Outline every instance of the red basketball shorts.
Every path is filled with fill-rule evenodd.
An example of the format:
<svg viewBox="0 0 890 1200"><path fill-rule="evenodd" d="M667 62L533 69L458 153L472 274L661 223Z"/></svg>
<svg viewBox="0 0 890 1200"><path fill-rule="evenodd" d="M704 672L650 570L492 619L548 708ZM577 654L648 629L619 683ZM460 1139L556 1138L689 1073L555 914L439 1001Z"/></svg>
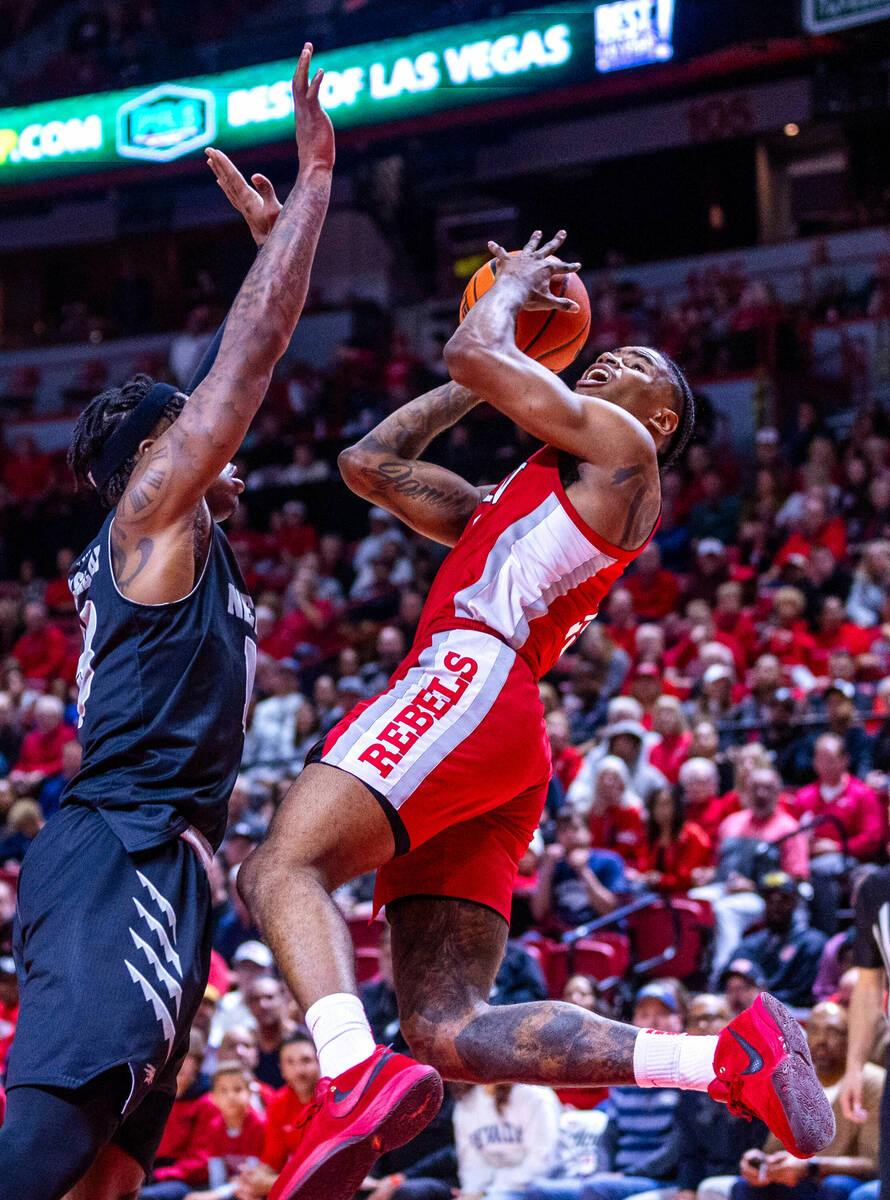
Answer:
<svg viewBox="0 0 890 1200"><path fill-rule="evenodd" d="M343 770L362 781L377 796L392 825L397 856L378 871L375 906L409 895L440 895L474 901L490 906L509 920L512 892L518 862L526 852L541 815L550 776L550 753L537 686L528 664L497 637L470 628L434 632L425 643L415 647L391 679L389 689L355 707L329 732L315 760Z"/></svg>

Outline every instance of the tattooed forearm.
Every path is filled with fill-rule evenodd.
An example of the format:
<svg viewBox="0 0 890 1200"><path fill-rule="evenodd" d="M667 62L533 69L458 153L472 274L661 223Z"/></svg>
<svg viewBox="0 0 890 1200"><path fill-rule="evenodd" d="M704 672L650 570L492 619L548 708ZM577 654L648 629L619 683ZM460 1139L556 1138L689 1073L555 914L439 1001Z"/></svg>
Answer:
<svg viewBox="0 0 890 1200"><path fill-rule="evenodd" d="M406 462L402 460L382 460L373 467L368 468L363 472L368 489L379 496L401 496L442 508L466 508L466 487L451 487L438 485L423 477L427 472L427 464Z"/></svg>
<svg viewBox="0 0 890 1200"><path fill-rule="evenodd" d="M311 268L320 232L328 207L331 184L331 171L320 167L314 167L300 174L264 246L247 275L230 312L220 350L220 359L226 359L233 355L248 360L259 357L265 348L274 362L287 347L301 312L308 289ZM239 401L236 395L231 401L237 408Z"/></svg>
<svg viewBox="0 0 890 1200"><path fill-rule="evenodd" d="M466 388L451 381L409 402L385 419L358 443L357 449L380 452L388 451L405 459L417 458L439 433L452 426L479 402L479 398Z"/></svg>

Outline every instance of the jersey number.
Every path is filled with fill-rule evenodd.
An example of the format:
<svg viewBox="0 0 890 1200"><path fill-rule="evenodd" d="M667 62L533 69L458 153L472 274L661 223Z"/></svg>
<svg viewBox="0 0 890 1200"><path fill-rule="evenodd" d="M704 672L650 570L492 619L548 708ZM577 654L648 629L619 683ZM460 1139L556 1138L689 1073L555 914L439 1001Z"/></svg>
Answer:
<svg viewBox="0 0 890 1200"><path fill-rule="evenodd" d="M94 654L92 643L97 629L97 613L93 601L88 599L81 610L79 616L84 629L83 646L77 665L76 678L78 689L77 709L78 713L78 729L82 725L85 712L85 706L90 694L94 673L92 665Z"/></svg>
<svg viewBox="0 0 890 1200"><path fill-rule="evenodd" d="M242 721L242 730L246 733L249 708L253 690L257 658L257 645L254 639L246 636L244 646L246 676L246 690Z"/></svg>
<svg viewBox="0 0 890 1200"><path fill-rule="evenodd" d="M577 639L594 619L597 614L591 614L586 616L580 621L576 623L567 630L566 639L562 648L560 655L564 653Z"/></svg>

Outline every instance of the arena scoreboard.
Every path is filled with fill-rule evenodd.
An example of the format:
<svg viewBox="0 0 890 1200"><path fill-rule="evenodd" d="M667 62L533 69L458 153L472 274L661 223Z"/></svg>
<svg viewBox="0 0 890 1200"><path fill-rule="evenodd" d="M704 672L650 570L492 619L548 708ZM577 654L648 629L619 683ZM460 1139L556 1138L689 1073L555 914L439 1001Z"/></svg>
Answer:
<svg viewBox="0 0 890 1200"><path fill-rule="evenodd" d="M369 44L316 52L314 62L326 70L321 99L338 129L408 120L436 112L486 103L498 98L566 86L607 73L665 62L671 58L675 0L606 0L600 4L532 10ZM0 110L0 187L145 163L165 164L197 153L210 143L228 151L285 140L293 135L290 82L296 58L198 77Z"/></svg>

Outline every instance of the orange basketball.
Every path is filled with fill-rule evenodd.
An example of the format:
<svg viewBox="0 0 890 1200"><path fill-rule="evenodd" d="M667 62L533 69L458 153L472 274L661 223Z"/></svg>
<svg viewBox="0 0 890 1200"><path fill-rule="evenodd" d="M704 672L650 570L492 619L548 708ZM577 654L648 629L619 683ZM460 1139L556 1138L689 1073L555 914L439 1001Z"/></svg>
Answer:
<svg viewBox="0 0 890 1200"><path fill-rule="evenodd" d="M573 362L586 342L591 318L589 297L583 284L576 274L554 275L550 282L551 292L560 297L567 296L579 305L579 311L575 313L556 310L542 310L520 311L516 323L516 343L519 349L555 372L560 372ZM498 261L493 259L477 270L465 288L458 316L462 322L472 305L493 285Z"/></svg>

